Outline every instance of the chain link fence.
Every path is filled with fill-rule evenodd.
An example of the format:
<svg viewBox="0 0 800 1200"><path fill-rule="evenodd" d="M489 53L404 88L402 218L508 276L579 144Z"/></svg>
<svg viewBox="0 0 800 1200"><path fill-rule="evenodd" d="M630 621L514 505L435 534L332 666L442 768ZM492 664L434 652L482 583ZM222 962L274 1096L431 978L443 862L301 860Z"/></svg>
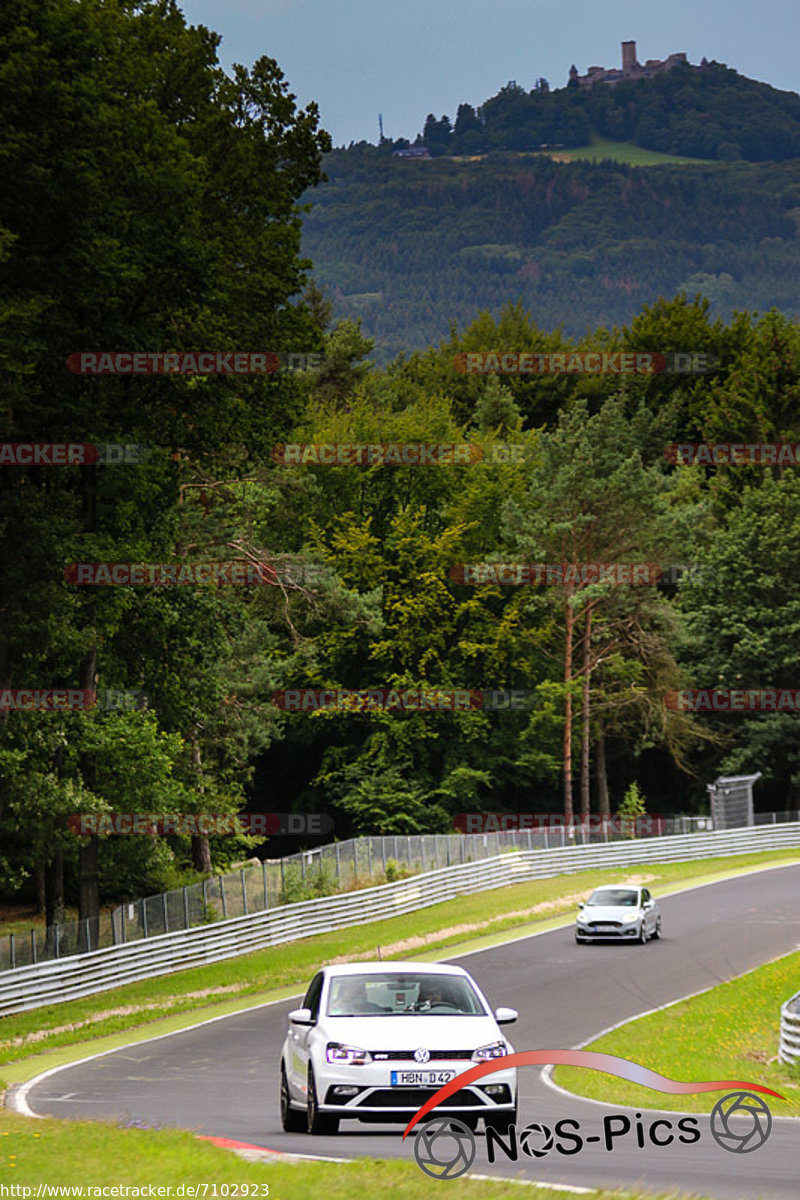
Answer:
<svg viewBox="0 0 800 1200"><path fill-rule="evenodd" d="M370 836L332 843L210 877L189 886L123 904L98 916L0 937L0 972L41 962L131 942L315 898L369 887L444 867L484 860L505 852L575 846L620 841L633 837L653 837L710 831L713 827L711 817L644 818L624 831L617 822L594 819L591 827L575 824L570 831L562 825L529 830L468 834ZM800 820L800 812L756 814L755 825Z"/></svg>

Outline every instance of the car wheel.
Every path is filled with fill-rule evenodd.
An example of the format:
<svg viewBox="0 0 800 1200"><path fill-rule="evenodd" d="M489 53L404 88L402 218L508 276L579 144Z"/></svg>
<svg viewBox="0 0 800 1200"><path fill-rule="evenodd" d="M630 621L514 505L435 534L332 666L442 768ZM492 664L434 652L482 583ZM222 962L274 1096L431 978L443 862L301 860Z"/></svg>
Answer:
<svg viewBox="0 0 800 1200"><path fill-rule="evenodd" d="M646 924L644 918L640 925L638 940L638 943L642 945L646 944L648 937L646 929Z"/></svg>
<svg viewBox="0 0 800 1200"><path fill-rule="evenodd" d="M501 1112L486 1114L483 1119L486 1133L490 1129L502 1135L506 1135L510 1126L515 1125L517 1120L517 1104L511 1112Z"/></svg>
<svg viewBox="0 0 800 1200"><path fill-rule="evenodd" d="M575 937L575 942L580 945L585 943L585 939L581 937L576 934Z"/></svg>
<svg viewBox="0 0 800 1200"><path fill-rule="evenodd" d="M291 1108L288 1082L283 1064L280 1073L280 1111L282 1128L286 1133L303 1132L306 1128L306 1118L304 1112Z"/></svg>
<svg viewBox="0 0 800 1200"><path fill-rule="evenodd" d="M307 1118L306 1123L307 1133L314 1135L336 1134L338 1130L339 1124L339 1119L319 1112L319 1108L313 1071L309 1067L308 1079Z"/></svg>
<svg viewBox="0 0 800 1200"><path fill-rule="evenodd" d="M661 920L660 915L657 919L656 925L652 936L655 939L661 939Z"/></svg>

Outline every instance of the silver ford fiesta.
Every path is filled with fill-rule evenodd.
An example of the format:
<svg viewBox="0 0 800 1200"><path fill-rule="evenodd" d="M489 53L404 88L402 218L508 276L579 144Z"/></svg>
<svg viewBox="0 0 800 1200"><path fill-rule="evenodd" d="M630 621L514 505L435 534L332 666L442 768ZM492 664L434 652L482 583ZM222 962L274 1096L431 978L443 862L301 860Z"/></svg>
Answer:
<svg viewBox="0 0 800 1200"><path fill-rule="evenodd" d="M580 911L576 919L575 940L580 944L595 940L633 940L643 944L651 937L657 940L661 935L661 914L657 903L645 887L622 885L609 885L595 889L587 901L579 904Z"/></svg>

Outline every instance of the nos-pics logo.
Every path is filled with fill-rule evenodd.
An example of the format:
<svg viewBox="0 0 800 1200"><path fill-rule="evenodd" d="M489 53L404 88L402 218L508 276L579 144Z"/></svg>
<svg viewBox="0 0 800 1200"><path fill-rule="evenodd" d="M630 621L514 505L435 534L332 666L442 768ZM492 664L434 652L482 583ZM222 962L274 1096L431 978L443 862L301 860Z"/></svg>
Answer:
<svg viewBox="0 0 800 1200"><path fill-rule="evenodd" d="M757 1084L734 1080L683 1083L671 1080L630 1061L597 1052L552 1050L520 1052L484 1063L461 1074L440 1089L415 1114L404 1133L404 1139L418 1122L424 1121L415 1138L414 1153L418 1165L429 1176L442 1180L459 1178L469 1170L476 1157L477 1142L473 1132L462 1120L441 1113L424 1120L443 1100L480 1077L521 1065L567 1064L597 1069L668 1094L691 1094L727 1088L737 1088L716 1102L710 1116L710 1134L721 1148L734 1153L751 1153L765 1144L771 1132L773 1116L759 1092L785 1099L781 1094ZM662 1147L676 1142L688 1145L701 1140L698 1117L684 1116L675 1122L661 1117L647 1123L637 1111L633 1120L627 1114L607 1114L602 1121L602 1133L582 1134L579 1121L569 1118L558 1120L552 1127L535 1121L520 1129L510 1122L506 1128L487 1123L486 1142L488 1161L493 1164L500 1155L515 1162L521 1153L536 1160L553 1152L572 1157L591 1143L600 1143L607 1152L613 1150L621 1138L643 1150L650 1146Z"/></svg>

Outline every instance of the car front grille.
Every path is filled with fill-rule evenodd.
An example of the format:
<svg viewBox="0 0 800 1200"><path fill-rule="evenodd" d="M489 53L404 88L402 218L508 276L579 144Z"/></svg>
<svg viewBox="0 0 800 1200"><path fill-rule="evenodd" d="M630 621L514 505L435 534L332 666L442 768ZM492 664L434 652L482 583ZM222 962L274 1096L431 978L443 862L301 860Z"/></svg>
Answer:
<svg viewBox="0 0 800 1200"><path fill-rule="evenodd" d="M472 1058L473 1050L431 1050L430 1055L430 1061L459 1060L468 1060ZM414 1050L400 1051L371 1051L373 1059L379 1061L414 1061Z"/></svg>
<svg viewBox="0 0 800 1200"><path fill-rule="evenodd" d="M364 1108L419 1108L436 1093L436 1089L404 1088L392 1088L390 1089L377 1089L366 1096L364 1102ZM462 1089L440 1102L438 1108L457 1107L486 1107L475 1094L465 1089Z"/></svg>

